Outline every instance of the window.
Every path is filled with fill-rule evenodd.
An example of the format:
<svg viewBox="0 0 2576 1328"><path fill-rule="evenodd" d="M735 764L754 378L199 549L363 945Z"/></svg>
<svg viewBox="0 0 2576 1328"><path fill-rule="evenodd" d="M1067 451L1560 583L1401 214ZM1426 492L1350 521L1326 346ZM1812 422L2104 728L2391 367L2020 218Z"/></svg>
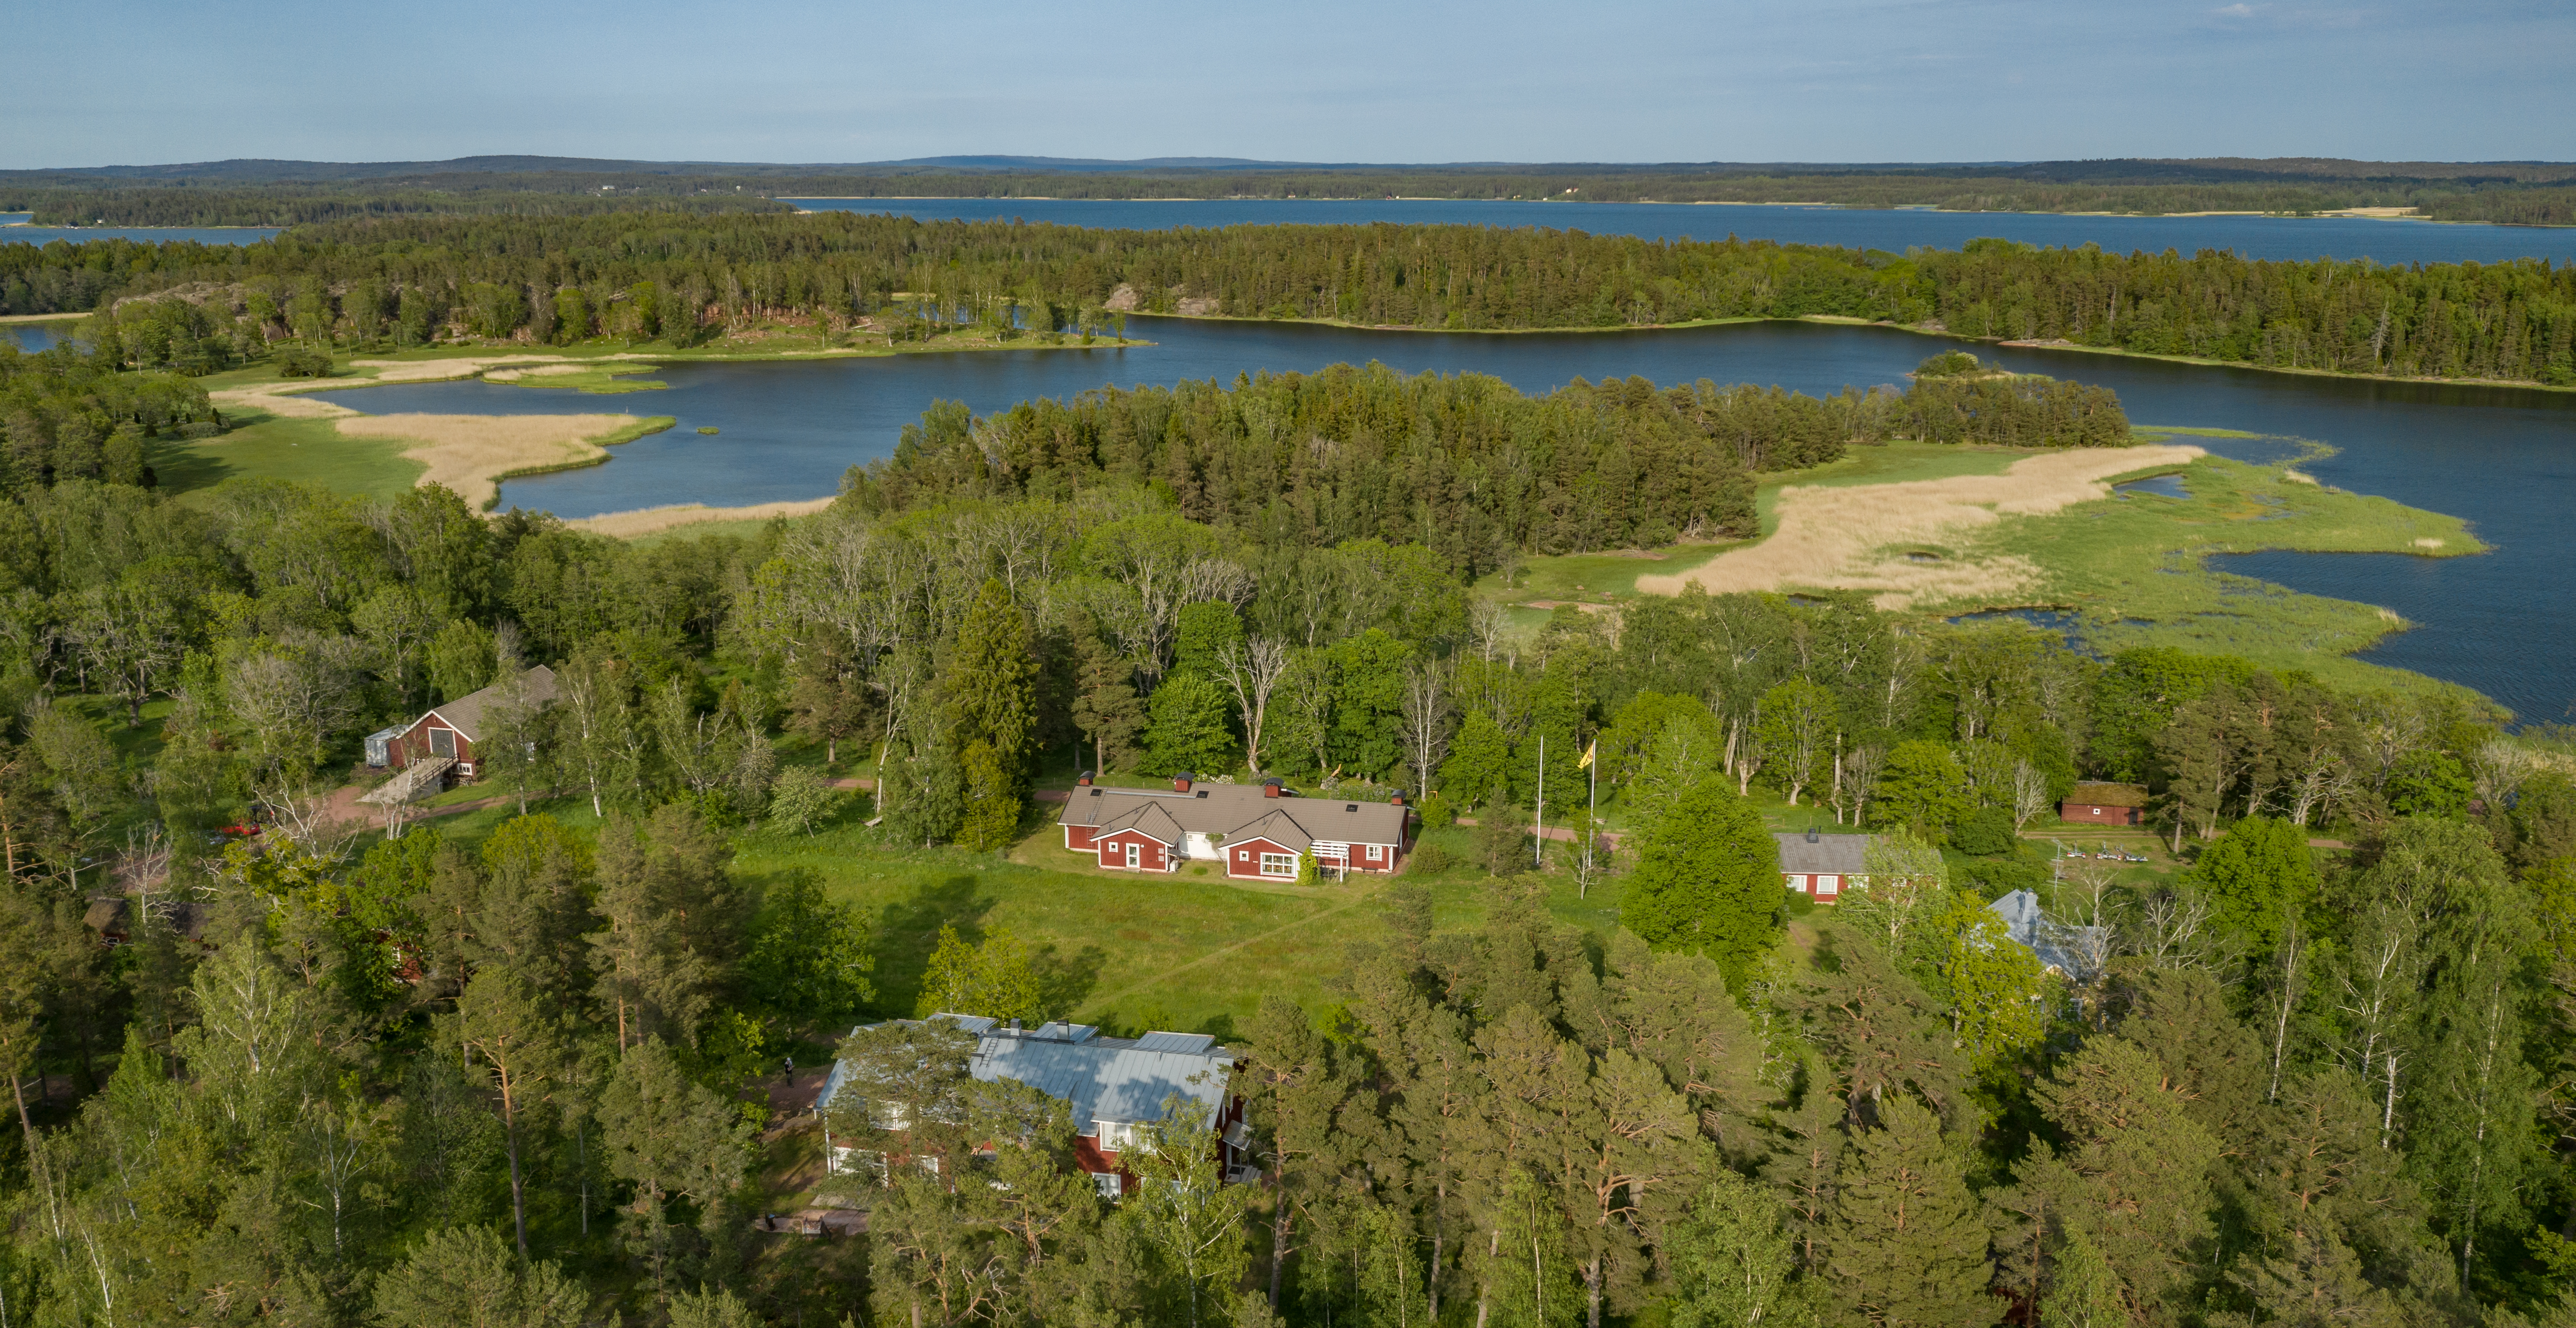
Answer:
<svg viewBox="0 0 2576 1328"><path fill-rule="evenodd" d="M428 731L430 750L435 755L453 757L456 753L454 732L445 728L430 727Z"/></svg>
<svg viewBox="0 0 2576 1328"><path fill-rule="evenodd" d="M1120 1174L1113 1172L1092 1173L1097 1192L1103 1198L1115 1200L1121 1197L1122 1189L1122 1180Z"/></svg>
<svg viewBox="0 0 2576 1328"><path fill-rule="evenodd" d="M1383 846L1373 844L1368 846L1366 857L1369 861L1376 862L1382 860Z"/></svg>
<svg viewBox="0 0 2576 1328"><path fill-rule="evenodd" d="M1236 861L1247 862L1251 860L1253 855L1249 850L1237 850L1236 855Z"/></svg>
<svg viewBox="0 0 2576 1328"><path fill-rule="evenodd" d="M1297 868L1295 856L1291 854L1265 853L1260 854L1260 871L1262 875L1295 876Z"/></svg>
<svg viewBox="0 0 2576 1328"><path fill-rule="evenodd" d="M1132 869L1141 868L1142 858L1141 845L1131 843L1125 846L1125 866Z"/></svg>

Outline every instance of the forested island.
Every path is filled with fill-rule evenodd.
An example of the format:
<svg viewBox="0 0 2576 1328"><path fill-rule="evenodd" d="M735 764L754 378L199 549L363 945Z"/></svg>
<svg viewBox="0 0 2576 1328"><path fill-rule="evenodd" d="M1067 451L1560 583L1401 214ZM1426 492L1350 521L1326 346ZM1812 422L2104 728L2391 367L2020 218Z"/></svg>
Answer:
<svg viewBox="0 0 2576 1328"><path fill-rule="evenodd" d="M1255 226L1156 233L868 216L620 213L595 216L402 218L300 227L265 243L237 247L107 240L78 245L0 246L0 313L39 314L158 299L134 316L169 323L204 364L217 349L255 344L241 319L309 341L415 346L448 339L538 343L614 332L686 339L761 319L852 319L884 311L939 327L977 320L1008 327L1066 328L1121 312L1322 320L1367 327L1494 331L1657 327L1746 318L1846 317L1988 339L2063 341L2075 346L2318 372L2576 384L2576 269L2535 261L2394 268L2366 262L2275 263L2226 256L2043 250L1999 240L1903 255L1761 242L1655 242L1566 231L1440 226Z"/></svg>
<svg viewBox="0 0 2576 1328"><path fill-rule="evenodd" d="M1993 165L1619 164L1388 166L1275 163L1068 163L1039 158L965 159L827 166L645 162L515 157L415 163L222 162L180 166L0 172L0 208L29 209L39 225L285 226L386 215L501 213L563 215L642 208L675 211L785 210L779 199L826 197L1423 199L1806 203L1882 208L1927 206L1960 211L2313 214L2359 208L2406 209L2439 220L2565 225L2576 221L2576 165L2535 162L2364 162L2327 159L2096 160Z"/></svg>
<svg viewBox="0 0 2576 1328"><path fill-rule="evenodd" d="M1908 445L1958 456L2120 458L2133 433L2111 393L1936 357L1899 390L1836 395L1612 379L1527 397L1493 380L1355 369L1084 395L981 416L941 404L819 515L734 533L624 543L425 485L379 500L276 479L168 486L155 469L226 425L195 369L212 360L528 334L539 294L639 335L943 289L934 308L1098 307L1118 287L1224 299L1232 232L1128 252L1097 232L731 216L639 238L632 218L564 219L523 251L511 221L366 224L242 252L90 246L32 251L133 295L84 342L0 361L0 1055L18 1128L0 1132L0 1302L11 1323L651 1324L1845 1324L2506 1325L2556 1322L2575 1276L2564 1121L2576 975L2576 741L2466 695L2148 647L2097 657L2016 623L1949 623L1846 592L1592 596L1532 608L1521 583L1548 559L1758 533L1757 482ZM1105 785L1282 778L1293 796L1414 803L1412 854L1393 879L1129 877L1062 849L1051 806L1081 768ZM1115 1200L1096 1185L1061 1101L972 1079L963 1038L850 1027L939 1012L1216 1036L1236 1052L1245 1169L1227 1177L1181 1114ZM1862 255L1529 236L1570 290L1637 290L1638 271L1570 262L1622 251L1740 292L1760 273L1881 273ZM468 697L484 725L475 782L384 806L366 738ZM1783 887L1778 842L1867 831L1869 884L1828 907ZM1941 291L1945 266L2121 262L2000 250L1924 258L1843 295ZM835 1055L909 1113L805 1110ZM2136 827L2060 823L2061 800L2123 786L2141 803ZM1368 298L1411 299L1420 267L1353 267ZM824 1172L834 1142L939 1164ZM2330 269L2385 294L2432 275ZM2031 891L2026 926L1988 906Z"/></svg>

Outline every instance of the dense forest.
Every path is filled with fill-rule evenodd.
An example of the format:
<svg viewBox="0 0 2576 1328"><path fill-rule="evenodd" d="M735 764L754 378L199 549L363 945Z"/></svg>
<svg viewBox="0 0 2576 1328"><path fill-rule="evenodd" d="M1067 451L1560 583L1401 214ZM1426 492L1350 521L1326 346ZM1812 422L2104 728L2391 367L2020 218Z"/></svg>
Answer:
<svg viewBox="0 0 2576 1328"><path fill-rule="evenodd" d="M2131 439L2126 418L2110 390L2034 376L1921 373L1905 391L1848 389L1830 398L1705 381L1661 389L1643 379L1583 381L1534 399L1487 375L1402 375L1378 365L1177 386L1097 389L1065 402L1039 400L979 419L948 403L906 429L892 458L851 472L849 499L871 509L915 507L947 497L1071 496L1096 486L1150 484L1189 519L1264 532L1267 539L1323 547L1361 538L1420 544L1472 577L1517 555L1658 546L1680 538L1747 538L1756 532L1752 474L1817 466L1842 456L1847 446L1897 438L2019 446L2121 446Z"/></svg>
<svg viewBox="0 0 2576 1328"><path fill-rule="evenodd" d="M1058 329L1104 310L1337 320L1369 327L1470 329L1645 327L1724 318L1826 315L1884 320L1980 338L2038 339L2275 367L2418 376L2576 382L2576 268L2535 262L2388 267L2368 262L2253 262L2214 252L2119 255L1978 240L1959 251L1876 252L1737 241L1667 243L1544 229L1307 225L1145 232L837 214L810 216L615 214L586 217L397 218L305 227L248 247L123 241L0 247L0 309L15 313L89 310L103 301L177 295L223 322L249 314L310 339L406 345L453 337L564 342L599 335L693 338L717 327L776 318L843 320L895 306L931 317Z"/></svg>
<svg viewBox="0 0 2576 1328"><path fill-rule="evenodd" d="M1693 475L1689 503L1618 518L1682 526L1740 503L1745 477L1943 408L2108 428L2117 403L2022 380L1932 371L1907 391L1826 399L1610 381L1527 400L1491 382L1351 370L1081 398L983 417L940 406L824 514L755 533L624 545L522 510L486 518L434 485L379 502L276 481L235 481L183 500L147 486L159 440L216 421L187 376L127 367L187 301L159 300L79 352L0 357L10 467L0 505L0 1041L17 1129L0 1132L0 1313L9 1324L966 1325L2148 1324L2502 1328L2562 1319L2576 1201L2566 1133L2576 971L2576 743L2465 700L2337 690L2228 659L2149 650L2098 660L2013 623L1955 627L1877 612L1861 597L1687 596L1519 625L1462 579L1487 556L1446 542L1477 521L1501 550L1635 536L1582 513L1622 472ZM1027 937L955 932L898 970L892 920L841 903L814 870L743 871L736 860L775 838L830 833L854 860L940 853L963 872L1045 824L1037 771L1283 778L1306 793L1416 795L1425 836L1406 873L1349 918L1349 963L1329 1006L1270 999L1229 1028L1259 1175L1223 1185L1183 1116L1134 1153L1143 1185L1113 1203L1076 1169L1060 1103L970 1079L955 1037L876 1033L842 1049L909 1118L843 1110L834 1137L942 1162L826 1187L869 1214L865 1232L811 1241L754 1232L770 1151L797 1137L765 1092L783 1057L819 1057L854 1021L948 1010L1032 1020L1081 1012ZM317 340L342 335L350 280L401 306L438 279L556 270L725 291L715 258L566 248L561 259L298 241L301 269L237 274ZM481 787L505 802L479 840L390 817L385 837L329 814L370 731L491 684ZM2178 872L2045 856L2022 838L2080 778L2138 782ZM1821 825L1874 829L1870 885L1829 910L1784 894L1758 805L1784 801ZM1533 845L1526 825L1596 772L1615 840ZM1568 927L1546 901L1615 890L1618 925ZM894 227L896 234L1046 246L1066 232ZM2023 888L2046 915L2018 939L1986 903ZM1254 506L1241 478L1265 466L1296 496ZM519 670L550 665L558 699L534 705ZM875 781L863 799L832 785L828 761Z"/></svg>
<svg viewBox="0 0 2576 1328"><path fill-rule="evenodd" d="M0 207L25 208L44 225L286 225L391 214L509 212L555 215L592 210L778 208L772 199L811 197L1465 199L1571 199L1596 202L1806 202L1865 207L1932 206L1952 210L2163 214L2214 211L2303 214L2357 207L2414 207L2439 218L2567 225L2562 203L2534 202L2535 193L2576 180L2576 167L2549 163L2376 163L2320 159L2042 162L2017 166L1645 165L1420 166L1180 165L1053 166L1040 159L832 166L686 165L528 158L352 167L313 163L223 163L135 170L0 172Z"/></svg>

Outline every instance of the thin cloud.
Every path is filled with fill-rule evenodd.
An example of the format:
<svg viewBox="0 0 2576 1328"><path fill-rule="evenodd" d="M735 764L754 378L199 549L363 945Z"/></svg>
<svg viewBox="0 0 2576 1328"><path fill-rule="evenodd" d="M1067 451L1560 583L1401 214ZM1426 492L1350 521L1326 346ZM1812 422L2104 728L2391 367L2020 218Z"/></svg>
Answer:
<svg viewBox="0 0 2576 1328"><path fill-rule="evenodd" d="M2217 8L2211 11L2215 15L2226 18L2240 19L2251 18L2255 13L2254 6L2240 2Z"/></svg>

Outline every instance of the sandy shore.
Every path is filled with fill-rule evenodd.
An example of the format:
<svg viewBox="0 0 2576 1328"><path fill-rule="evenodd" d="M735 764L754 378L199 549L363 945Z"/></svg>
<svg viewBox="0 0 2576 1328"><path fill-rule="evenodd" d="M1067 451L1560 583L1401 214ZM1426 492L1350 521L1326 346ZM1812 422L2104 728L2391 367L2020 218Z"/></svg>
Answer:
<svg viewBox="0 0 2576 1328"><path fill-rule="evenodd" d="M1694 570L1637 578L1639 592L1671 595L1694 583L1713 593L1807 588L1873 591L1881 608L1903 609L1917 602L1976 597L2008 597L2038 586L2043 574L2037 565L2017 556L1919 561L1907 557L1909 546L1940 546L2010 515L2046 515L2077 503L2109 497L2110 477L2189 462L2206 454L2199 446L2176 445L2074 450L2026 457L2001 474L1854 486L1787 486L1778 495L1776 533L1759 543L1722 552Z"/></svg>
<svg viewBox="0 0 2576 1328"><path fill-rule="evenodd" d="M618 538L631 538L675 528L718 521L757 520L808 515L828 508L835 500L827 497L807 500L785 501L738 507L710 507L703 504L682 504L610 513L567 521L568 526Z"/></svg>

